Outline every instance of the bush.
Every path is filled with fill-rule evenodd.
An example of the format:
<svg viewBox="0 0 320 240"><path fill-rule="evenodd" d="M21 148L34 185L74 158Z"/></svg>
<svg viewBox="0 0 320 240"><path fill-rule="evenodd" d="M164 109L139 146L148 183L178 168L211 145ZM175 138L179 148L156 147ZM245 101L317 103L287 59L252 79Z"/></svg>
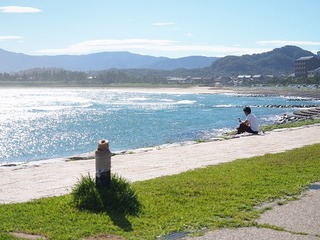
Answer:
<svg viewBox="0 0 320 240"><path fill-rule="evenodd" d="M82 176L80 180L76 185L72 191L73 202L79 209L92 211L97 212L105 211L115 213L134 215L136 215L139 213L141 206L140 202L138 200L134 190L130 186L129 182L117 175L113 174L111 176L111 185L109 189L96 187L95 180L90 175L86 176Z"/></svg>
<svg viewBox="0 0 320 240"><path fill-rule="evenodd" d="M102 201L100 193L96 187L94 179L90 177L90 175L86 176L82 176L81 178L72 191L73 201L76 206L80 209L84 209L92 211L101 211L103 208L103 201Z"/></svg>

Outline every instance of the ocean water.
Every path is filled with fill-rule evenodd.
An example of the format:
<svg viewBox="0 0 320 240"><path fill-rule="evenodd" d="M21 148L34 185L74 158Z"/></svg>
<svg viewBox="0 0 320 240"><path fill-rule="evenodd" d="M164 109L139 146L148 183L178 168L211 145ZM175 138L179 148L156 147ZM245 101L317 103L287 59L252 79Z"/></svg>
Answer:
<svg viewBox="0 0 320 240"><path fill-rule="evenodd" d="M238 126L238 117L245 118L242 110L244 106L251 106L253 112L258 118L261 124L267 124L275 121L285 113L290 114L296 109L290 108L270 108L265 105L283 105L320 104L319 101L284 97L273 97L226 94L196 94L131 92L103 89L49 89L44 88L34 89L12 89L0 89L0 165L4 163L37 161L48 159L68 157L94 151L99 140L107 138L110 142L110 148L112 152L192 140L213 138Z"/></svg>

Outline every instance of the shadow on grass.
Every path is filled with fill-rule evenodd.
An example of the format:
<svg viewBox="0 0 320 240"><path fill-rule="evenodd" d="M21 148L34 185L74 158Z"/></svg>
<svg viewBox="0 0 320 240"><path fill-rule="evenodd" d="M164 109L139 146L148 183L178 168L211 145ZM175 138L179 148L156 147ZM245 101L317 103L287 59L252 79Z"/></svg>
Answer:
<svg viewBox="0 0 320 240"><path fill-rule="evenodd" d="M73 202L77 208L81 210L85 210L95 212L103 212L107 213L110 217L114 224L121 228L125 231L132 231L132 226L130 222L127 218L128 215L134 216L138 215L141 209L141 205L134 191L126 180L118 176L113 174L111 177L111 185L109 189L103 188L97 188L94 179L90 175L86 176L82 176L79 182L74 188L72 192Z"/></svg>
<svg viewBox="0 0 320 240"><path fill-rule="evenodd" d="M315 184L310 184L312 185L308 188L311 190L320 190L320 183L313 183Z"/></svg>

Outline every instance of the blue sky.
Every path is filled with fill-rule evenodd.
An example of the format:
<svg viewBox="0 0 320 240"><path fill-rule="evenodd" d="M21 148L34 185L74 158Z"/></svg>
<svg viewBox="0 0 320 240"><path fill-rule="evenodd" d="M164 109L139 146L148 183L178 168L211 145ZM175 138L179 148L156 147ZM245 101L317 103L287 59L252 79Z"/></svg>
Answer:
<svg viewBox="0 0 320 240"><path fill-rule="evenodd" d="M286 45L295 45L315 53L320 50L319 12L320 6L320 0L245 0L241 1L229 0L86 0L0 0L0 48L9 51L35 55L84 54L107 51L127 51L139 54L175 58L194 55L220 57L228 55L239 55L265 52Z"/></svg>

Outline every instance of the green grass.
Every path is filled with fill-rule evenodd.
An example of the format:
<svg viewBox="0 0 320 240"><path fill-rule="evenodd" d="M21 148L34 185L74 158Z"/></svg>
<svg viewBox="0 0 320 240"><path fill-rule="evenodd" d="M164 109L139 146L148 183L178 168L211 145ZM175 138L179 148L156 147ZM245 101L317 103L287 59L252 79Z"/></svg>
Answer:
<svg viewBox="0 0 320 240"><path fill-rule="evenodd" d="M302 192L309 184L320 180L320 143L283 153L273 154L247 159L242 159L232 162L186 172L181 174L144 181L134 183L130 186L136 194L138 200L142 207L138 215L133 215L109 211L97 211L79 210L74 204L72 194L59 197L45 198L26 203L0 205L0 239L13 239L8 233L13 231L42 234L50 239L79 239L89 236L93 236L101 234L116 234L128 239L154 239L158 236L180 231L197 232L204 228L211 230L218 228L227 227L253 226L258 225L255 221L262 211L254 207L267 201L290 199Z"/></svg>
<svg viewBox="0 0 320 240"><path fill-rule="evenodd" d="M81 210L88 210L94 212L106 212L110 215L113 214L132 215L136 215L139 213L141 206L134 191L131 187L129 182L123 178L115 174L112 174L111 179L111 183L109 188L101 187L96 187L95 179L90 176L82 176L80 180L74 187L71 193L73 198L73 202L76 207Z"/></svg>
<svg viewBox="0 0 320 240"><path fill-rule="evenodd" d="M278 129L290 128L294 128L299 127L311 125L318 124L320 123L320 119L309 119L305 120L302 120L291 122L279 124L274 124L262 126L260 128L260 132L265 131L270 131ZM222 136L222 137L227 139L231 136L236 134L236 133L235 129L234 131L231 131L223 135Z"/></svg>
<svg viewBox="0 0 320 240"><path fill-rule="evenodd" d="M317 124L320 123L320 119L309 119L307 120L303 120L292 122L285 123L283 124L275 124L264 126L262 126L260 130L263 131L271 131L276 129L291 128L304 126Z"/></svg>

